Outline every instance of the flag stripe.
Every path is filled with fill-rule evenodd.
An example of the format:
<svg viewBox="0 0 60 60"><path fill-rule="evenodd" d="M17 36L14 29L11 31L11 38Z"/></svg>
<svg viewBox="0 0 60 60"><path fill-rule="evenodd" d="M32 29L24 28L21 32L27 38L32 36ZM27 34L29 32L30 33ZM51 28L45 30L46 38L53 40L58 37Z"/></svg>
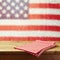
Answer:
<svg viewBox="0 0 60 60"><path fill-rule="evenodd" d="M60 0L29 0L30 5L32 3L56 3L54 4L58 3L59 5L60 1Z"/></svg>
<svg viewBox="0 0 60 60"><path fill-rule="evenodd" d="M60 15L56 15L50 14L30 14L29 17L29 19L51 19L60 20Z"/></svg>
<svg viewBox="0 0 60 60"><path fill-rule="evenodd" d="M5 37L0 37L0 41L24 41L28 40L29 41L37 40L41 40L50 41L48 40L53 41L60 41L60 37L7 37L3 36Z"/></svg>
<svg viewBox="0 0 60 60"><path fill-rule="evenodd" d="M33 30L38 30L42 31L40 30L47 31L60 31L60 26L36 26L30 25L32 26L0 26L0 32L2 30L6 31L4 30L9 30L9 31L13 30L20 31L27 31L30 30L28 31Z"/></svg>
<svg viewBox="0 0 60 60"><path fill-rule="evenodd" d="M41 8L37 9L39 8L32 8L29 10L29 14L50 14L53 15L51 14L60 15L60 9L51 9ZM42 13L42 11L43 11L43 12ZM34 13L32 13L32 12L33 12Z"/></svg>
<svg viewBox="0 0 60 60"><path fill-rule="evenodd" d="M16 37L31 37L29 36L36 37L60 37L60 32L52 31L0 31L0 35L1 37L6 36L7 37L8 35L8 37L10 36L13 37L11 36Z"/></svg>
<svg viewBox="0 0 60 60"><path fill-rule="evenodd" d="M34 3L36 4L32 3L30 5L29 3L29 8L49 8L56 9L60 9L60 4L56 4L48 3Z"/></svg>
<svg viewBox="0 0 60 60"><path fill-rule="evenodd" d="M9 19L10 20L4 19L0 19L0 26L4 26L5 25L9 26L16 25L14 26L18 25L19 26L23 25L24 26L33 25L37 26L35 25L42 25L55 26L60 26L60 20L55 20L51 19L53 20L47 19L25 19L27 20L19 19L21 20L17 19L18 20L12 19L13 20Z"/></svg>

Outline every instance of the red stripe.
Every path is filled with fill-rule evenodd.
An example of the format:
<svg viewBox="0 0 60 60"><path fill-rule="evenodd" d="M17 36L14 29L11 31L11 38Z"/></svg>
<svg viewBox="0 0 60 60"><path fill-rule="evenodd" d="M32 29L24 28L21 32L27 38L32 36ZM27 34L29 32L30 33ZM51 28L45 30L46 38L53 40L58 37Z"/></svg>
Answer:
<svg viewBox="0 0 60 60"><path fill-rule="evenodd" d="M60 20L60 15L55 15L51 14L53 15L47 14L30 14L29 17L29 19L49 19Z"/></svg>
<svg viewBox="0 0 60 60"><path fill-rule="evenodd" d="M60 26L45 26L39 25L41 26L35 26L31 25L29 26L0 26L0 30L39 30L50 31L48 30L53 31L60 31Z"/></svg>
<svg viewBox="0 0 60 60"><path fill-rule="evenodd" d="M39 40L52 41L60 41L60 38L56 37L0 37L0 41L4 40L2 41L6 40L4 41L20 41L25 40L26 42L26 40L30 41L31 39L31 41L34 40Z"/></svg>
<svg viewBox="0 0 60 60"><path fill-rule="evenodd" d="M40 3L38 4L29 4L29 7L32 8L53 8L60 9L60 4L56 4L44 3Z"/></svg>

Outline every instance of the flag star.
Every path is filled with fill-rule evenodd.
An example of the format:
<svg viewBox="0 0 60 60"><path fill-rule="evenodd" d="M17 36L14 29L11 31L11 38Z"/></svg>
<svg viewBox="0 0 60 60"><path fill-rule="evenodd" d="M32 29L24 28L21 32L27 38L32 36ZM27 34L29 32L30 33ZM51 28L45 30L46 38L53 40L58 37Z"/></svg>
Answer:
<svg viewBox="0 0 60 60"><path fill-rule="evenodd" d="M15 9L18 10L19 10L19 6L16 6Z"/></svg>
<svg viewBox="0 0 60 60"><path fill-rule="evenodd" d="M15 10L11 10L11 13L14 14L15 12Z"/></svg>
<svg viewBox="0 0 60 60"><path fill-rule="evenodd" d="M28 6L26 6L25 5L24 10L27 10L28 8Z"/></svg>
<svg viewBox="0 0 60 60"><path fill-rule="evenodd" d="M2 17L2 14L0 14L0 17Z"/></svg>
<svg viewBox="0 0 60 60"><path fill-rule="evenodd" d="M3 1L1 0L0 0L1 3Z"/></svg>
<svg viewBox="0 0 60 60"><path fill-rule="evenodd" d="M9 13L7 14L6 15L7 18L11 16L10 15Z"/></svg>
<svg viewBox="0 0 60 60"><path fill-rule="evenodd" d="M10 10L12 8L9 6L7 6L7 10Z"/></svg>
<svg viewBox="0 0 60 60"><path fill-rule="evenodd" d="M8 3L12 1L11 0L7 0Z"/></svg>
<svg viewBox="0 0 60 60"><path fill-rule="evenodd" d="M16 2L19 2L19 0L16 0Z"/></svg>
<svg viewBox="0 0 60 60"><path fill-rule="evenodd" d="M13 2L10 4L13 6L15 6L15 3Z"/></svg>
<svg viewBox="0 0 60 60"><path fill-rule="evenodd" d="M24 2L28 2L28 0L24 0Z"/></svg>
<svg viewBox="0 0 60 60"><path fill-rule="evenodd" d="M20 10L20 14L23 14L24 11L22 10Z"/></svg>
<svg viewBox="0 0 60 60"><path fill-rule="evenodd" d="M28 17L28 14L26 12L24 15L24 18Z"/></svg>
<svg viewBox="0 0 60 60"><path fill-rule="evenodd" d="M3 2L2 5L5 6L8 4L5 2Z"/></svg>
<svg viewBox="0 0 60 60"><path fill-rule="evenodd" d="M3 11L2 9L2 13L5 14L6 12L5 8Z"/></svg>
<svg viewBox="0 0 60 60"><path fill-rule="evenodd" d="M2 10L2 6L0 6L0 10Z"/></svg>
<svg viewBox="0 0 60 60"><path fill-rule="evenodd" d="M16 12L15 17L18 18L19 16L18 12L17 14Z"/></svg>
<svg viewBox="0 0 60 60"><path fill-rule="evenodd" d="M21 1L20 6L23 6L25 4L22 2Z"/></svg>

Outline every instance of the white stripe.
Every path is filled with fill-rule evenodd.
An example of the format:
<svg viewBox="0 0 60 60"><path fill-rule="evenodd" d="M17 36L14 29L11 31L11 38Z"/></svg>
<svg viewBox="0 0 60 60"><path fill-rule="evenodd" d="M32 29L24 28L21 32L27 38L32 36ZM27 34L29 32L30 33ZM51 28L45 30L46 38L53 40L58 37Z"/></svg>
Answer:
<svg viewBox="0 0 60 60"><path fill-rule="evenodd" d="M60 3L60 0L29 0L30 3Z"/></svg>
<svg viewBox="0 0 60 60"><path fill-rule="evenodd" d="M57 20L49 20L45 19L47 20L44 19L40 20L42 19L38 20L33 19L35 20L28 20L30 19L26 20L16 20L14 19L10 20L12 19L8 20L7 19L5 20L6 19L2 20L0 18L0 26L3 25L11 25L9 26L14 25L25 25L23 26L30 25L45 25L56 26L60 26L60 19L59 21Z"/></svg>
<svg viewBox="0 0 60 60"><path fill-rule="evenodd" d="M44 37L42 36L47 37L60 37L60 32L47 31L0 31L0 37L6 36L7 37L11 36L12 37Z"/></svg>
<svg viewBox="0 0 60 60"><path fill-rule="evenodd" d="M51 14L60 15L60 9L54 9L42 8L36 9L38 8L32 8L29 10L29 14Z"/></svg>

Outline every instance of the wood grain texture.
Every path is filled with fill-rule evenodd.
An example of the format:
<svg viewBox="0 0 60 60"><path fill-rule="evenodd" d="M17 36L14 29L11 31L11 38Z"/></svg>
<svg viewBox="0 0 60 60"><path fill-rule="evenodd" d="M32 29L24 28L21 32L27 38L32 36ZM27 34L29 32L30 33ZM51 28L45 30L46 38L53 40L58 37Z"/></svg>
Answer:
<svg viewBox="0 0 60 60"><path fill-rule="evenodd" d="M60 60L60 42L56 42L56 47L48 50L43 53L39 58L36 58L36 57L24 52L24 51L17 50L12 47L16 46L19 46L23 44L27 44L33 42L31 41L0 41L0 60Z"/></svg>

